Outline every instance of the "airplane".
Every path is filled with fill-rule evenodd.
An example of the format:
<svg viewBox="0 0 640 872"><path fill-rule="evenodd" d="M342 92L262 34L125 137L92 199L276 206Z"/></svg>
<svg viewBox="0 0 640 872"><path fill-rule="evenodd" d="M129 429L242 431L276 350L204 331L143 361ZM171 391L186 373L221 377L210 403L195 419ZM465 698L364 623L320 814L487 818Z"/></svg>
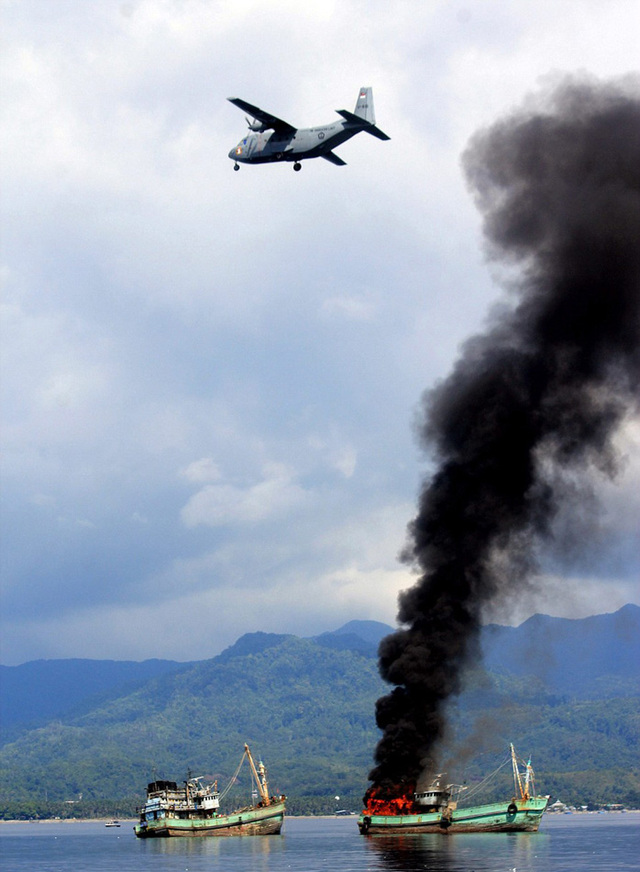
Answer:
<svg viewBox="0 0 640 872"><path fill-rule="evenodd" d="M239 163L254 164L283 161L293 162L294 171L301 170L301 160L320 157L337 166L343 166L347 164L332 150L358 133L364 131L382 140L390 140L389 136L375 126L372 87L362 87L359 92L354 111L336 110L343 120L312 128L297 128L269 113L239 98L228 98L229 101L250 115L254 120L246 119L251 133L244 137L227 155L234 161L234 170L240 170Z"/></svg>

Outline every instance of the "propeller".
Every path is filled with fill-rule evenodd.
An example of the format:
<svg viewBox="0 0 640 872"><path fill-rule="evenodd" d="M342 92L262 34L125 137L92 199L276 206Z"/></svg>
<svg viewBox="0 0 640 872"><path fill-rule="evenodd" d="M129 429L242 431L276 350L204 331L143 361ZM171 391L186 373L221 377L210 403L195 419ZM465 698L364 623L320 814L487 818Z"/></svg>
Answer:
<svg viewBox="0 0 640 872"><path fill-rule="evenodd" d="M248 127L251 131L257 132L264 131L265 127L263 123L257 119L252 120L247 116L245 116L245 120L247 121Z"/></svg>

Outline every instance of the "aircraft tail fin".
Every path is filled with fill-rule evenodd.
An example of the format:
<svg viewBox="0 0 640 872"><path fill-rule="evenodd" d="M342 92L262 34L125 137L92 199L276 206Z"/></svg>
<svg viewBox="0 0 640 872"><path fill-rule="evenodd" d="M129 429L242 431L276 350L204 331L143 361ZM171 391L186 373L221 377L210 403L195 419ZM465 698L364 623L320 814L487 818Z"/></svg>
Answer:
<svg viewBox="0 0 640 872"><path fill-rule="evenodd" d="M347 110L335 110L346 120L361 125L361 129L382 140L388 140L391 138L375 125L375 118L372 91L372 87L362 87L360 89L354 112L350 112Z"/></svg>
<svg viewBox="0 0 640 872"><path fill-rule="evenodd" d="M372 87L361 87L358 96L353 114L357 116L361 119L375 126L375 118Z"/></svg>

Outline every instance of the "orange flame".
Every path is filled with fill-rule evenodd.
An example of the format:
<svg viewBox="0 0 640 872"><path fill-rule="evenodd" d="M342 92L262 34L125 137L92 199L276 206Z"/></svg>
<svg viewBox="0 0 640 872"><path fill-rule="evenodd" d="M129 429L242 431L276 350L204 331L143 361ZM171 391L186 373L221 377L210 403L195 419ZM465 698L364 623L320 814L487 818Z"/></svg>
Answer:
<svg viewBox="0 0 640 872"><path fill-rule="evenodd" d="M370 788L365 796L366 806L363 813L370 815L390 815L394 816L410 814L414 813L415 809L414 798L414 786L410 785L403 788L397 787L397 795L391 798L380 795L380 791L375 788Z"/></svg>

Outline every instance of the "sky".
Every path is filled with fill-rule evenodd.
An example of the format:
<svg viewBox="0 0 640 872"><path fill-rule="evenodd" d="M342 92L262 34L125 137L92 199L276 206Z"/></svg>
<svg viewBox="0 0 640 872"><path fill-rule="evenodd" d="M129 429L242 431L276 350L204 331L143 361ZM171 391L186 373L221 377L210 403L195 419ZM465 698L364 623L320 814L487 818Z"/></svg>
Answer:
<svg viewBox="0 0 640 872"><path fill-rule="evenodd" d="M472 135L569 74L609 80L636 71L640 8L635 0L484 0L366 0L238 0L234 4L213 0L2 0L2 351L2 662L10 665L41 658L202 659L213 656L248 631L315 635L356 619L395 623L397 594L415 579L398 559L429 463L415 437L420 396L449 373L465 340L484 329L491 310L506 297L498 268L487 260L479 215L464 181L460 159ZM519 601L485 618L515 624L536 612L576 618L640 602L640 425L631 419L619 434L620 470L616 481L593 480L593 493L601 509L589 542L578 542L570 554L544 556L539 577ZM290 164L244 166L236 173L227 154L246 132L245 116L225 98L238 96L300 127L337 120L334 110L354 107L360 85L373 87L377 124L392 140L358 136L336 149L347 167L311 160L296 174Z"/></svg>

